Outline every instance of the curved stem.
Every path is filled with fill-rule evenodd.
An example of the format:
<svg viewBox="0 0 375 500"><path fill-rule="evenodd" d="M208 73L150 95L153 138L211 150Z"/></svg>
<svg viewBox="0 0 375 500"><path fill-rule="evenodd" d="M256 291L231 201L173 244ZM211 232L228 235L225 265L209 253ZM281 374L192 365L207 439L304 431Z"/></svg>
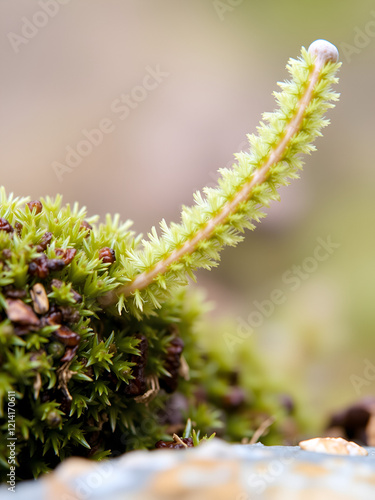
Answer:
<svg viewBox="0 0 375 500"><path fill-rule="evenodd" d="M106 306L116 302L119 295L129 296L137 290L141 290L149 286L158 275L165 273L172 264L177 262L185 255L193 253L201 242L210 238L218 225L223 224L230 215L236 212L239 205L250 198L252 190L266 180L272 166L281 161L293 137L301 128L306 109L312 98L314 88L318 82L320 73L326 62L336 59L336 54L327 49L327 45L314 43L310 47L309 52L316 56L315 62L309 76L309 82L297 106L297 110L287 126L278 144L273 148L262 166L255 171L251 177L241 188L230 201L224 204L219 213L211 219L188 240L184 244L172 251L169 255L158 262L150 269L140 274L130 283L120 287L100 299L101 304Z"/></svg>

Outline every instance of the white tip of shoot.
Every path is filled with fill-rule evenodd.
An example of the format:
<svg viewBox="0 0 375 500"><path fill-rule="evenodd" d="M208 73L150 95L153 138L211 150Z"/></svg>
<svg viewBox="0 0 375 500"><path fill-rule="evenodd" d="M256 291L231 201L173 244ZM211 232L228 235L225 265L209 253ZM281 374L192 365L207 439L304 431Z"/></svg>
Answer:
<svg viewBox="0 0 375 500"><path fill-rule="evenodd" d="M311 55L315 55L318 58L322 59L324 63L329 62L337 62L339 58L339 54L338 50L335 45L327 41L322 39L318 39L312 43L309 47L308 51Z"/></svg>

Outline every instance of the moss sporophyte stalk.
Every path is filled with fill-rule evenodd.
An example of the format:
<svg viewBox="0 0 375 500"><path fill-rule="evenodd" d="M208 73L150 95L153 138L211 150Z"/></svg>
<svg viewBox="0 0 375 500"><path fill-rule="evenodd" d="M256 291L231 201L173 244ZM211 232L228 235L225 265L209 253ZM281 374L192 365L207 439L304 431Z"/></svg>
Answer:
<svg viewBox="0 0 375 500"><path fill-rule="evenodd" d="M234 246L243 239L244 229L252 229L264 215L262 208L278 198L277 188L297 177L302 165L301 154L309 154L315 147L311 144L328 122L324 115L339 97L332 89L339 66L336 47L322 40L313 43L308 51L303 48L299 59L289 61L290 80L280 84L281 91L274 94L279 108L272 113L265 113L256 135L249 135L250 151L237 153L232 168L221 169L217 186L195 193L193 207L183 207L180 224L160 222L161 236L153 227L146 241L133 233L130 221L121 224L118 214L101 223L76 204L63 206L61 196L32 201L7 195L1 187L0 234L0 421L1 428L0 457L3 480L14 465L17 479L36 477L54 467L67 456L76 455L99 459L135 449L160 447L186 447L198 444L200 436L190 426L183 432L187 418L203 433L213 433L233 441L257 439L262 432L265 443L287 443L294 439L285 433L285 419L291 420L298 431L298 414L289 400L276 391L252 347L231 355L215 341L204 341L221 335L220 330L200 321L206 306L201 296L186 289L187 282L198 268L210 269L218 264L220 251L226 245ZM15 394L15 447L12 466L7 445L9 394Z"/></svg>

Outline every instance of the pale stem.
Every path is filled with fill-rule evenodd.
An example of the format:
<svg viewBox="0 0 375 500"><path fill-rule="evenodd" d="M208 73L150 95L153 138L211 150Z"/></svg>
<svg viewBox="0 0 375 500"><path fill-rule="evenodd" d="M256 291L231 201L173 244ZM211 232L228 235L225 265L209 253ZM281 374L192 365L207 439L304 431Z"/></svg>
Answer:
<svg viewBox="0 0 375 500"><path fill-rule="evenodd" d="M128 285L121 286L102 297L100 301L103 306L107 306L117 301L119 295L129 296L137 290L142 290L152 283L157 276L166 272L169 267L174 263L179 261L184 255L193 253L196 249L199 243L210 238L218 225L223 224L230 215L236 212L239 205L249 199L251 193L254 187L261 184L265 181L272 166L281 161L288 146L294 135L300 130L306 109L311 100L314 88L319 78L320 73L325 64L329 59L324 51L317 53L314 66L309 77L309 83L297 106L297 111L287 126L285 132L280 141L271 151L268 157L262 166L254 172L250 179L243 186L230 201L224 204L220 212L214 217L207 222L205 226L198 230L195 235L178 248L174 250L166 257L158 262L150 269L140 274Z"/></svg>

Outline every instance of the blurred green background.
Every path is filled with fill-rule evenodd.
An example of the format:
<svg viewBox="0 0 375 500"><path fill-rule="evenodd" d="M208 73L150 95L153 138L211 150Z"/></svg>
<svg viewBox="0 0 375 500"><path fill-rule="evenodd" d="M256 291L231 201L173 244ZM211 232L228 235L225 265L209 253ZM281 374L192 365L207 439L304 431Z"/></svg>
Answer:
<svg viewBox="0 0 375 500"><path fill-rule="evenodd" d="M287 79L286 62L317 38L326 38L338 46L343 64L338 89L342 96L337 108L329 113L332 124L317 142L318 151L309 158L301 179L282 191L282 203L276 203L268 210L269 215L241 246L224 251L220 268L210 273L200 272L199 285L206 287L217 305L212 314L232 316L235 329L256 308L253 302L267 300L275 287L284 291L287 300L259 325L252 339L280 386L299 397L307 413L321 425L330 412L367 394L375 394L375 380L366 380L358 391L351 381L351 375L363 376L365 358L375 363L374 249L375 241L374 153L375 1L325 1L157 0L64 0L20 0L0 2L0 14L2 77L0 81L1 184L18 195L30 195L34 198L62 193L66 202L80 201L92 213L119 212L123 219L132 218L135 230L145 232L163 217L169 221L178 219L181 204L191 204L193 191L214 182L217 168L230 164L233 153L245 148L245 133L254 132L262 112L274 109L272 93L278 80ZM74 148L84 137L82 129L93 130L104 117L111 120L114 128L72 171L64 173L60 182L53 168L53 162L65 163L66 147ZM282 280L283 273L313 255L318 239L329 237L341 246L293 291ZM113 110L115 100L142 84L147 68L158 68L167 75L122 121ZM27 23L34 20L40 27L34 32Z"/></svg>

